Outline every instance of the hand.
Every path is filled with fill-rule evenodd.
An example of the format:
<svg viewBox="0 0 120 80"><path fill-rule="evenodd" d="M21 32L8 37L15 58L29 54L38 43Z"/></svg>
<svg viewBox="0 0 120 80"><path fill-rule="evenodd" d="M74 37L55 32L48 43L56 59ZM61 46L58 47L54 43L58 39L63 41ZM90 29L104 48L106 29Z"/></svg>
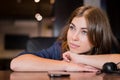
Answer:
<svg viewBox="0 0 120 80"><path fill-rule="evenodd" d="M92 66L80 63L77 58L79 58L78 55L78 54L70 52L71 51L66 51L68 52L63 53L63 60L70 63L71 65L67 68L68 72L69 70L74 71L90 71L95 72L99 70L99 69L96 68ZM71 68L71 66L72 66L72 67Z"/></svg>
<svg viewBox="0 0 120 80"><path fill-rule="evenodd" d="M78 54L77 53L73 53L69 51L67 51L64 53L63 53L62 57L63 55L63 60L67 62L71 62L78 63L79 62L77 58L78 56Z"/></svg>
<svg viewBox="0 0 120 80"><path fill-rule="evenodd" d="M72 52L68 51L64 53L63 54L62 56L64 61L70 62L71 60L70 53Z"/></svg>

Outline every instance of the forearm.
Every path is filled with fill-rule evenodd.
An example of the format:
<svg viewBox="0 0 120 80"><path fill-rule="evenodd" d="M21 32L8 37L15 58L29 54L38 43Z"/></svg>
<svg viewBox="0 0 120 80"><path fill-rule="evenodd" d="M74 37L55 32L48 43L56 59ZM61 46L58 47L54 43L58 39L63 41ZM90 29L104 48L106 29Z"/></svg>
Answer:
<svg viewBox="0 0 120 80"><path fill-rule="evenodd" d="M65 66L69 63L63 61L48 59L42 58L29 54L24 54L26 55L22 55L16 58L11 61L11 69L14 71L42 71L57 70L65 70Z"/></svg>
<svg viewBox="0 0 120 80"><path fill-rule="evenodd" d="M112 62L116 63L120 62L120 54L109 54L105 55L81 55L77 56L76 60L77 58L77 62L82 63L96 67L102 69L103 64L107 62Z"/></svg>

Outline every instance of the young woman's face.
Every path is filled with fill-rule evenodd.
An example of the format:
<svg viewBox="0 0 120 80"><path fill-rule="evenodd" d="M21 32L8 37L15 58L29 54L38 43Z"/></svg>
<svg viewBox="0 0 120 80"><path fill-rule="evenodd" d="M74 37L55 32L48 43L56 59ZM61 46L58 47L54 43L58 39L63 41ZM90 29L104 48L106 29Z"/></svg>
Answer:
<svg viewBox="0 0 120 80"><path fill-rule="evenodd" d="M71 23L69 26L68 32L67 35L67 41L70 51L74 53L80 53L78 54L82 53L80 54L87 52L89 52L93 46L90 42L88 38L88 31L86 21L84 17L77 17L73 18L73 19Z"/></svg>

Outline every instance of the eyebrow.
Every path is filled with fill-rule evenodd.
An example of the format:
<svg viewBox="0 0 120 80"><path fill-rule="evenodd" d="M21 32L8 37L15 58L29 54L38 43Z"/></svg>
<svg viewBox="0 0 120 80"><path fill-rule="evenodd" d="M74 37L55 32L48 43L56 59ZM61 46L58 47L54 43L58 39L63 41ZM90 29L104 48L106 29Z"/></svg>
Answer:
<svg viewBox="0 0 120 80"><path fill-rule="evenodd" d="M75 27L77 26L73 25L75 24L71 22L70 24L71 24ZM87 29L88 31L88 28L80 28L83 29Z"/></svg>
<svg viewBox="0 0 120 80"><path fill-rule="evenodd" d="M76 27L73 23L69 23L71 24L75 27Z"/></svg>
<svg viewBox="0 0 120 80"><path fill-rule="evenodd" d="M88 31L88 28L80 28L83 29L87 29Z"/></svg>

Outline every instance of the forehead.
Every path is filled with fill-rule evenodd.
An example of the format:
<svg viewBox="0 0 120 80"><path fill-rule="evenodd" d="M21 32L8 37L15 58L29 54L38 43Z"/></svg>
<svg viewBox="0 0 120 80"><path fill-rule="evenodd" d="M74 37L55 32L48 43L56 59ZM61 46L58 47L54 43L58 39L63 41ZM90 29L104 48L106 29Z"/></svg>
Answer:
<svg viewBox="0 0 120 80"><path fill-rule="evenodd" d="M73 23L76 27L80 27L87 28L87 26L86 19L83 17L74 17L71 23Z"/></svg>

